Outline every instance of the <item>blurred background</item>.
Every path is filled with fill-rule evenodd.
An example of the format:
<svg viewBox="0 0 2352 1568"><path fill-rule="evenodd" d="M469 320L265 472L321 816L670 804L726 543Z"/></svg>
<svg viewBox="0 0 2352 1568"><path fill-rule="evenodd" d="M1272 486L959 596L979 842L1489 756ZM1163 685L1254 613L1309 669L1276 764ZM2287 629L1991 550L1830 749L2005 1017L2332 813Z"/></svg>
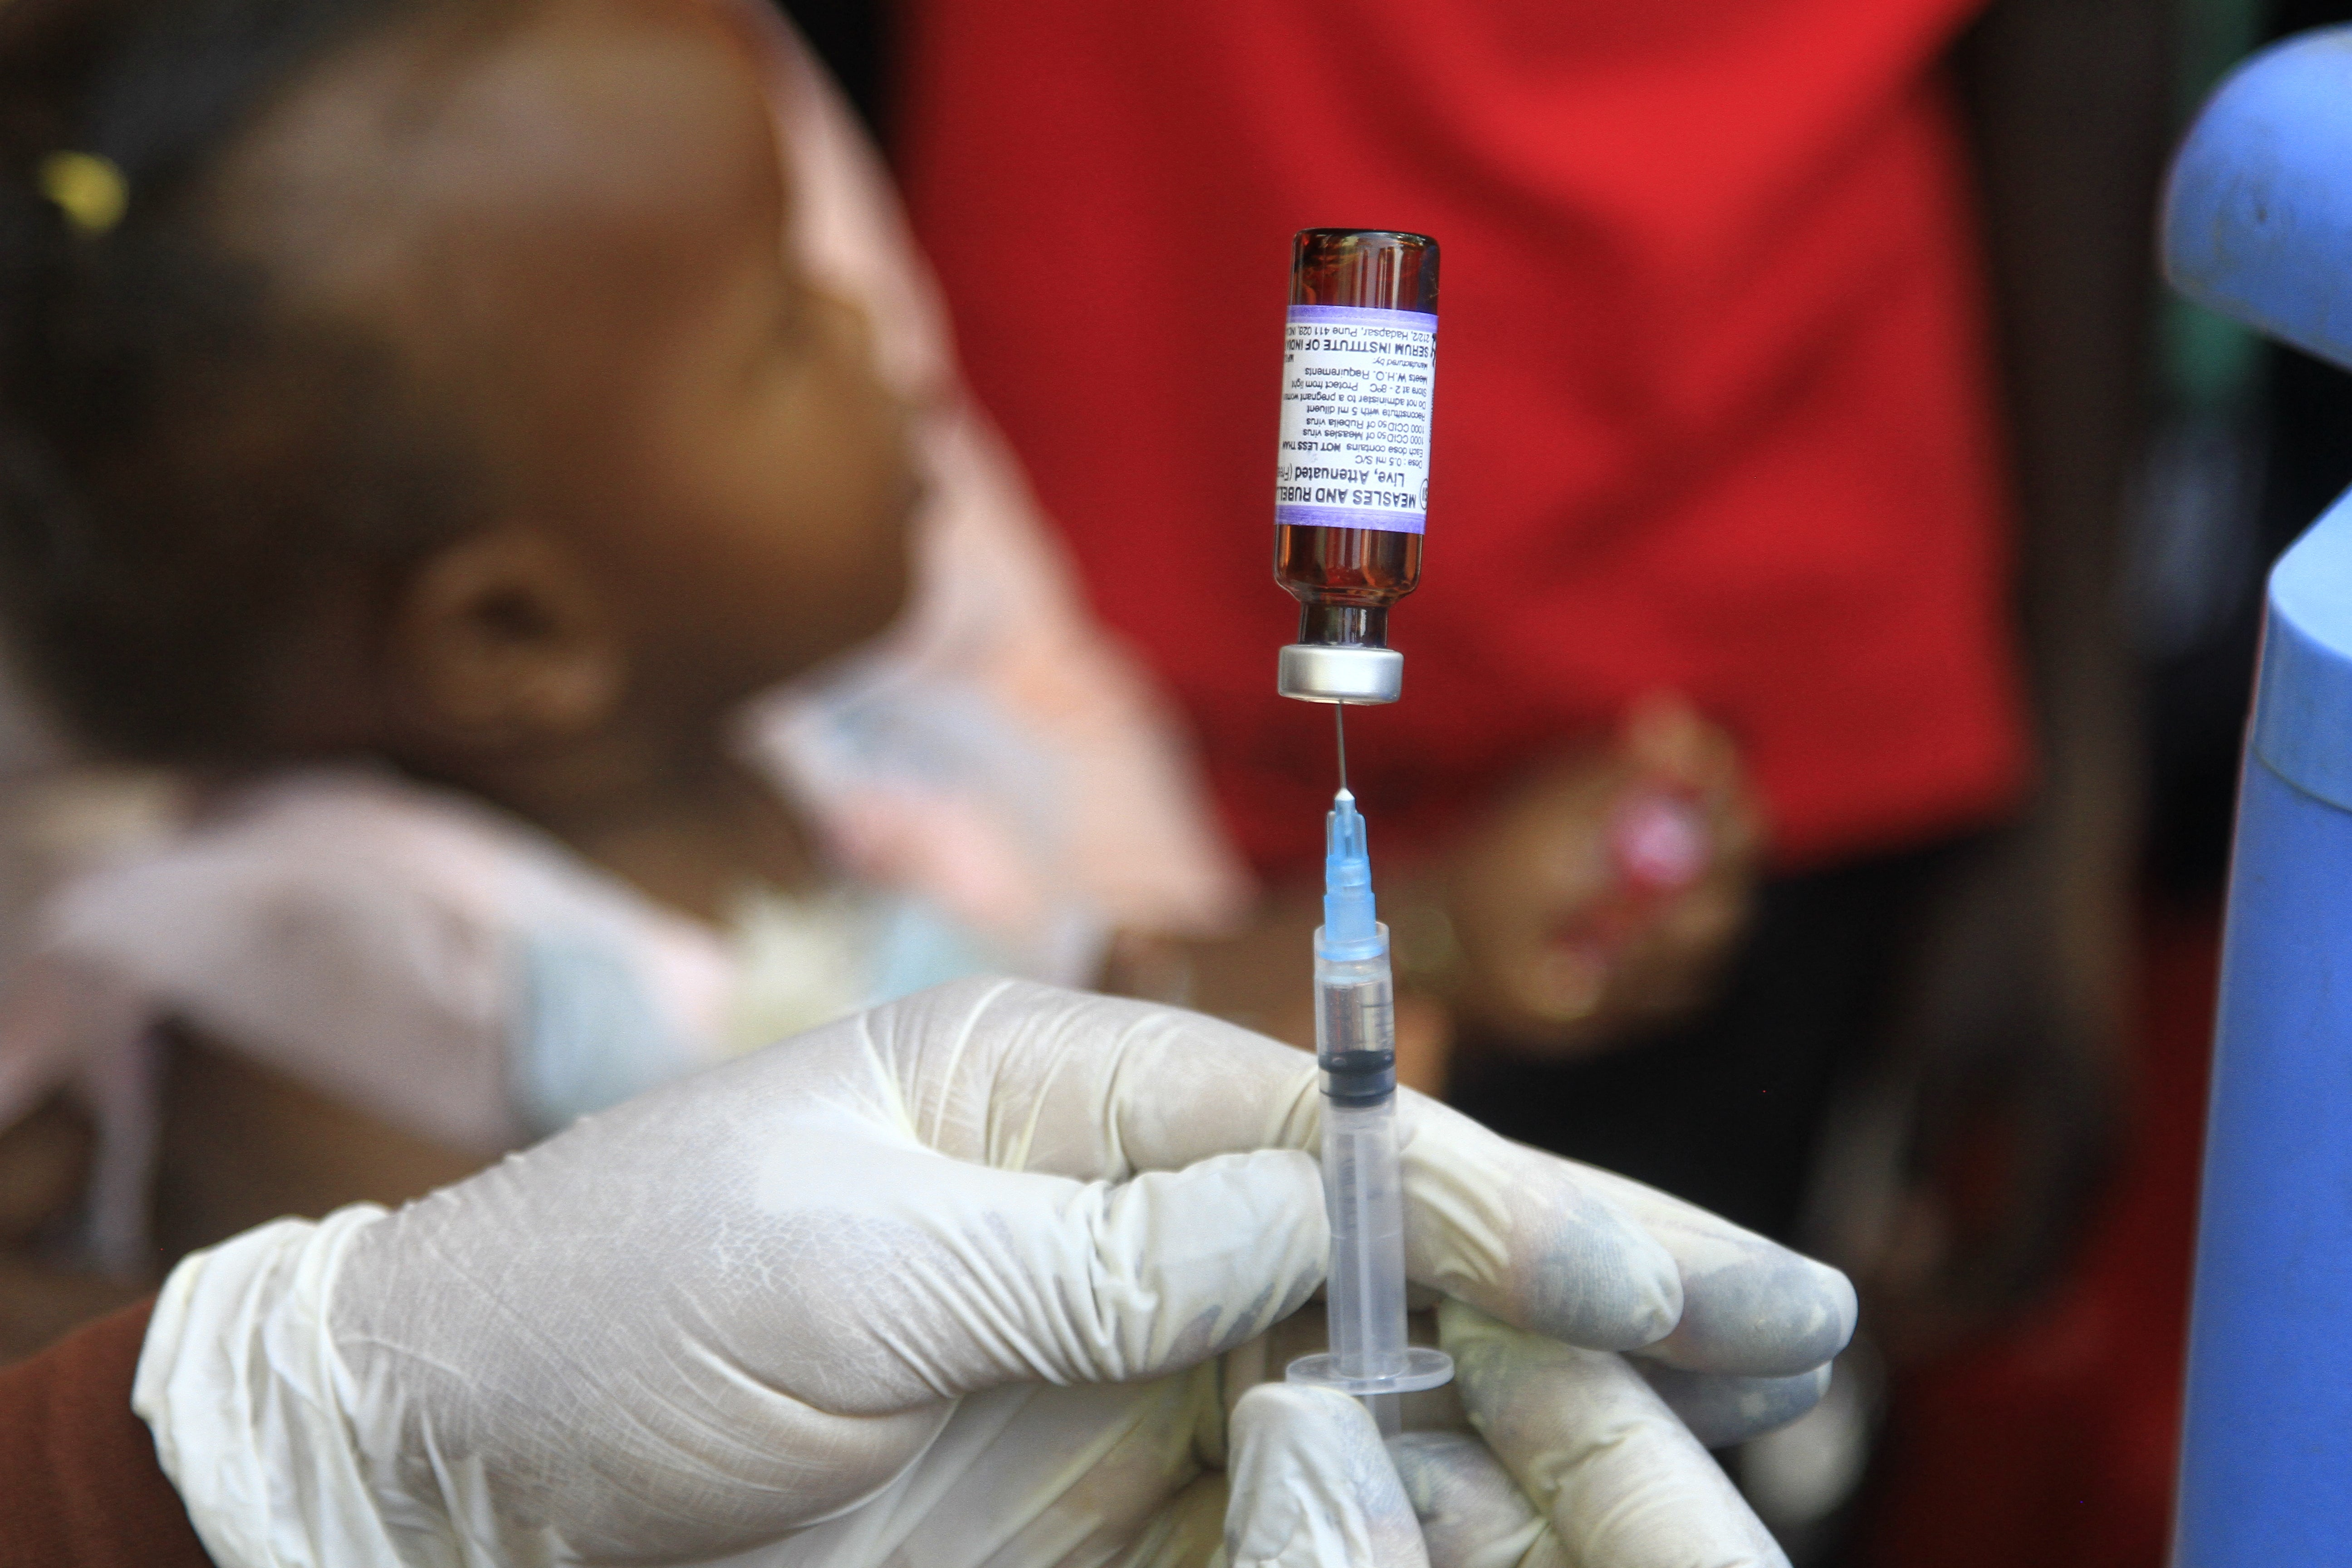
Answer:
<svg viewBox="0 0 2352 1568"><path fill-rule="evenodd" d="M2205 1074L2235 776L2268 564L2352 479L2352 379L2167 297L2153 273L2153 223L2164 159L2194 108L2234 61L2284 34L2352 18L2352 0L1697 0L1587 25L1583 93L1549 101L1517 76L1486 96L1477 62L1511 57L1510 7L1273 4L1221 27L1218 9L948 0L782 0L898 175L959 332L966 375L1024 465L1096 614L1167 690L1227 834L1276 907L1312 862L1329 738L1266 689L1289 608L1264 579L1262 491L1273 435L1271 323L1290 226L1422 221L1347 205L1420 179L1496 233L1548 237L1510 258L1509 287L1545 302L1517 343L1496 242L1452 247L1427 587L1397 614L1417 679L1391 728L1368 715L1360 756L1405 981L1429 1005L1422 1081L1510 1133L1652 1180L1847 1268L1864 1290L1864 1331L1818 1413L1723 1458L1801 1568L2156 1568L2168 1534ZM1667 934L1592 983L1581 926L1517 989L1478 964L1517 868L1601 841L1649 784L1697 811L1717 867L1688 897L1609 919ZM89 765L29 712L0 706L0 951L22 947L35 904L64 879L168 836L184 803L167 773ZM1115 952L1116 983L1283 1028L1216 989L1234 952ZM1433 117L1371 133L1386 80ZM1138 370L1114 418L1091 355ZM1314 105L1361 101L1365 120L1315 130ZM1905 497L1902 523L1874 532L1867 494ZM1874 285L1916 263L1926 306ZM1915 405L1910 359L1923 345L1939 369ZM1783 184L1738 172L1790 147ZM1392 74L1425 37L1427 77Z"/></svg>
<svg viewBox="0 0 2352 1568"><path fill-rule="evenodd" d="M1730 1461L1801 1563L2154 1565L2164 1560L2177 1428L2204 1079L2233 789L2269 563L2352 479L2352 378L2167 296L2153 278L2151 225L2162 161L2187 118L2231 64L2273 37L2352 17L2332 0L1995 0L1954 40L1944 67L1964 107L1994 319L2015 510L2015 606L2033 694L2039 782L2021 817L1966 848L1978 861L1916 918L1950 923L1942 945L1967 953L1906 1045L1899 1086L1849 1111L1830 1182L1891 1184L1888 1148L1942 1185L1984 1241L1878 1325L1831 1404L1861 1407L1876 1435L1863 1452L1803 1426ZM885 5L796 0L786 8L841 79L884 146L904 156L911 58L939 31L919 0ZM1969 1019L1955 994L2013 989L2034 959L1968 930L1971 902L2015 911L2015 887L2037 878L2052 891L2070 973L2047 983L2072 994L2059 1024ZM1850 1268L1874 1264L1831 1239L1862 1222L1820 1215L1811 1241ZM2029 1058L2076 1050L2096 1062L2082 1075Z"/></svg>

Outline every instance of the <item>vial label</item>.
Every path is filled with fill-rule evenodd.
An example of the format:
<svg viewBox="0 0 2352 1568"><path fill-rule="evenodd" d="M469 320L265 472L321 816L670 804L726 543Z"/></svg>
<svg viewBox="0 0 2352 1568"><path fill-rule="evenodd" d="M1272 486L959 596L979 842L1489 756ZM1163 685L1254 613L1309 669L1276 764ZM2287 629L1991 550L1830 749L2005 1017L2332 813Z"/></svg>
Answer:
<svg viewBox="0 0 2352 1568"><path fill-rule="evenodd" d="M1436 315L1408 310L1314 305L1290 307L1286 335L1276 494L1276 524L1423 532L1426 512Z"/></svg>

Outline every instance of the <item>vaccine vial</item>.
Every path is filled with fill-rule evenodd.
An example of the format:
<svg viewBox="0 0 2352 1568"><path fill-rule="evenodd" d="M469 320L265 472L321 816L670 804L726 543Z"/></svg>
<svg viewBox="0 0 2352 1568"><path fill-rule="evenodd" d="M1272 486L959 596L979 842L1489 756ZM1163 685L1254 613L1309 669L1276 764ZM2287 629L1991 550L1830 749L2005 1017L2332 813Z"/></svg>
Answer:
<svg viewBox="0 0 2352 1568"><path fill-rule="evenodd" d="M1426 236L1383 230L1317 228L1296 235L1284 352L1276 501L1275 576L1301 606L1297 641L1281 651L1277 684L1283 696L1339 704L1391 702L1402 693L1402 657L1386 645L1388 609L1418 584L1427 500L1438 301L1439 247Z"/></svg>

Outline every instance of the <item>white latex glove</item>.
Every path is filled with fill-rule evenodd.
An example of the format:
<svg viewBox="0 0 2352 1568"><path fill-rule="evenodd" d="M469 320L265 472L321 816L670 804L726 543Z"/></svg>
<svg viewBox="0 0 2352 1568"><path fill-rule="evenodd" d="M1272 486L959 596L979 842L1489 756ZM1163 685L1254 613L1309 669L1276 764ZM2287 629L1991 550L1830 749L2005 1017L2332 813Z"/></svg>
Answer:
<svg viewBox="0 0 2352 1568"><path fill-rule="evenodd" d="M1314 1148L1321 1103L1311 1058L1201 1016L1006 982L965 982L910 997L634 1100L392 1216L364 1207L264 1228L182 1264L159 1300L133 1398L208 1548L223 1565L753 1560L835 1564L1206 1561L1224 1530L1239 1562L1416 1563L1395 1527L1400 1489L1348 1402L1266 1388L1226 1412L1253 1375L1234 1350L1297 1308L1320 1279L1328 1241ZM1689 1374L1669 1395L1695 1411L1787 1417L1852 1330L1853 1296L1843 1277L1637 1185L1512 1144L1416 1096L1405 1113L1409 1267L1415 1279L1547 1338L1601 1351L1643 1348ZM1563 1388L1465 1352L1463 1395L1507 1468L1548 1508L1608 1441ZM1718 1546L1761 1536L1727 1488L1694 1485L1686 1441L1647 1475L1665 1512L1682 1511L1686 1554L1636 1562L1738 1563ZM1530 1517L1524 1499L1454 1528L1450 1540L1500 1539ZM1580 1433L1562 1458L1518 1437L1519 1433Z"/></svg>

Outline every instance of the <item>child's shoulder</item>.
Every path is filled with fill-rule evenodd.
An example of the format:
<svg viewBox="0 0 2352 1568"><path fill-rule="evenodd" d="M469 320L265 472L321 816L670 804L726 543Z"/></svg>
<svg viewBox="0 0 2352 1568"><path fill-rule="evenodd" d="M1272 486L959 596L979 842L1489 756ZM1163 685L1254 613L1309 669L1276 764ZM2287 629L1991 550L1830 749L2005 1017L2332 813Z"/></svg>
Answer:
<svg viewBox="0 0 2352 1568"><path fill-rule="evenodd" d="M608 1003L633 997L638 1020L675 1037L724 1005L729 960L716 934L656 906L537 830L469 797L362 767L310 768L259 778L212 802L181 834L146 855L81 876L51 900L41 919L42 958L98 976L152 1019L174 1018L412 1131L467 1148L506 1147L535 1120L512 1080L555 971L575 994L591 976Z"/></svg>
<svg viewBox="0 0 2352 1568"><path fill-rule="evenodd" d="M437 987L461 994L534 925L601 930L667 949L712 945L712 937L695 922L660 908L536 828L468 795L353 765L291 769L257 778L214 798L176 835L142 854L79 877L52 900L43 923L46 944L114 961L138 977L194 979L226 957L255 948L274 965L333 959L375 971L395 963L442 977Z"/></svg>

